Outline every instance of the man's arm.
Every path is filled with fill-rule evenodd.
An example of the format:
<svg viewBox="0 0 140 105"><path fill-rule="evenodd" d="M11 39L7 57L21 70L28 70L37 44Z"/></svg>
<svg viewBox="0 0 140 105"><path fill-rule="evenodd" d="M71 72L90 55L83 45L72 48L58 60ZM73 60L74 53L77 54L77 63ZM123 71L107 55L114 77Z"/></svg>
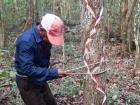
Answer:
<svg viewBox="0 0 140 105"><path fill-rule="evenodd" d="M39 67L35 66L34 61L33 63L34 59L34 51L33 44L29 42L24 42L20 43L19 45L17 45L19 49L19 53L18 57L20 62L20 67L21 71L19 72L25 73L29 78L31 77L32 79L32 77L36 80L34 81L41 82L57 77L59 77L58 70L55 68L51 68Z"/></svg>

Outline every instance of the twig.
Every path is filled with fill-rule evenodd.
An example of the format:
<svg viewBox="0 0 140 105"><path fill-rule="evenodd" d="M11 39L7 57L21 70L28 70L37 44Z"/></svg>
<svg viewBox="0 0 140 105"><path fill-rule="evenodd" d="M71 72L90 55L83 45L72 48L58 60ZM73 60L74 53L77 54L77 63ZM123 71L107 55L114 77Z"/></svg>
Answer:
<svg viewBox="0 0 140 105"><path fill-rule="evenodd" d="M80 67L68 70L67 71L67 72L72 71L78 70L83 68L87 66L82 66ZM98 63L87 65L90 66L95 66L93 67L91 68L93 69L99 65L100 63L101 62L96 62Z"/></svg>
<svg viewBox="0 0 140 105"><path fill-rule="evenodd" d="M13 84L2 84L4 85L0 85L0 88L10 86Z"/></svg>
<svg viewBox="0 0 140 105"><path fill-rule="evenodd" d="M89 75L89 73L68 73L66 74L73 75ZM100 75L108 71L109 70L105 70L103 71L102 71L98 73L92 73L92 75L97 75L95 76Z"/></svg>
<svg viewBox="0 0 140 105"><path fill-rule="evenodd" d="M63 62L65 62L65 47L64 36L63 37L63 51L62 49L63 55ZM65 69L65 63L63 63L63 69Z"/></svg>

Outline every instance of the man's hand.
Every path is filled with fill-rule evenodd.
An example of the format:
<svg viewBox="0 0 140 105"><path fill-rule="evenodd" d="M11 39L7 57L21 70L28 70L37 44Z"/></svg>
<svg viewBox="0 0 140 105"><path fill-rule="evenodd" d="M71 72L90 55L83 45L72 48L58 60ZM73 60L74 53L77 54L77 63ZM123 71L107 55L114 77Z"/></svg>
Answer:
<svg viewBox="0 0 140 105"><path fill-rule="evenodd" d="M68 76L67 72L62 69L58 69L58 73L60 77L64 77Z"/></svg>

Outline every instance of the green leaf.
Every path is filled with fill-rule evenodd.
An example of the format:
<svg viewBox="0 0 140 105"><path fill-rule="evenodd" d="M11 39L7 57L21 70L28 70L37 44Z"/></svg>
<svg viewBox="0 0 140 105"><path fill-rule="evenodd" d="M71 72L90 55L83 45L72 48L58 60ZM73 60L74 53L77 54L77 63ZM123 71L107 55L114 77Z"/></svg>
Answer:
<svg viewBox="0 0 140 105"><path fill-rule="evenodd" d="M113 94L112 100L116 100L118 96L117 95L116 93L114 96Z"/></svg>
<svg viewBox="0 0 140 105"><path fill-rule="evenodd" d="M6 70L2 70L4 71L0 72L0 77L7 77L8 75L8 71Z"/></svg>

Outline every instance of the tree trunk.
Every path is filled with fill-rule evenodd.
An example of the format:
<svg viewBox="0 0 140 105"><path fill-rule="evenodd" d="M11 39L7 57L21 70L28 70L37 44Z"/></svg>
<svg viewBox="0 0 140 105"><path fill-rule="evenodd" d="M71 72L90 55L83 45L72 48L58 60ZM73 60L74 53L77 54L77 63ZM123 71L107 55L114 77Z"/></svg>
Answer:
<svg viewBox="0 0 140 105"><path fill-rule="evenodd" d="M28 17L26 21L25 25L23 29L23 31L27 28L32 26L34 21L34 5L33 0L26 0L27 4L27 12L28 14L27 15Z"/></svg>
<svg viewBox="0 0 140 105"><path fill-rule="evenodd" d="M101 93L94 88L96 87L95 84L91 78L88 78L85 83L84 94L84 105L102 105L103 97ZM99 82L101 82L102 86L105 87L105 79L107 78L103 77L103 75L98 77ZM107 105L107 103L103 104L106 105ZM104 89L105 91L105 88Z"/></svg>
<svg viewBox="0 0 140 105"><path fill-rule="evenodd" d="M96 85L94 81L93 81L89 75L87 75L87 78L85 82L84 93L84 105L102 105L103 98L103 94L96 89ZM91 64L97 64L95 63L100 62L99 59L100 59L102 55L101 50L102 49L100 45L101 45L103 44L99 41L102 41L99 39L102 39L101 36L97 35L97 37L95 34L93 39L92 37L92 42L90 44L90 48L96 51L96 53L92 52L91 56L90 54L89 57L89 62L93 63ZM81 4L81 11L82 9L81 18L81 24L83 31L82 33L83 35L82 39L85 39L86 38L85 34L88 33L89 28L91 28L90 25L93 20L92 16L91 15L87 9L85 8L85 4L81 1L80 0ZM103 77L107 77L104 74L102 75L98 75L96 78L102 87L105 89L105 85L104 84L106 79ZM92 0L90 5L92 5L93 1L92 3ZM93 70L91 67L91 71ZM84 43L84 41L81 42ZM106 105L106 103L103 104ZM98 32L100 32L99 30Z"/></svg>
<svg viewBox="0 0 140 105"><path fill-rule="evenodd" d="M39 21L39 9L38 11L39 7L38 9L39 0L34 0L34 20L35 22Z"/></svg>
<svg viewBox="0 0 140 105"><path fill-rule="evenodd" d="M127 41L131 39L127 39L132 37L130 35L128 38L128 31L129 33L128 29L130 21L134 7L136 4L137 0L132 0L134 1L130 0L132 1L128 0L121 0L120 2L120 6L121 20L120 22L121 26L121 31L122 45L122 57L126 55L126 51L128 50L130 46L128 46L127 47L127 43L129 45L130 41Z"/></svg>
<svg viewBox="0 0 140 105"><path fill-rule="evenodd" d="M139 31L140 27L140 18L139 20L140 12L140 6L139 2L140 4L140 0L137 5L137 11L134 17L134 26L133 24L134 28L134 36L136 48L135 59L134 69L131 74L133 74L131 76L132 78L136 76L138 74L140 74L140 69L139 71L140 65L140 39L139 41L140 37L140 29Z"/></svg>
<svg viewBox="0 0 140 105"><path fill-rule="evenodd" d="M28 17L29 21L28 19L28 25L31 26L33 24L34 20L34 5L33 0L27 0L27 6L28 10L27 8L28 13Z"/></svg>
<svg viewBox="0 0 140 105"><path fill-rule="evenodd" d="M52 3L53 8L52 6L53 10L53 13L56 15L61 17L61 7L60 3L61 5L61 0L53 0L53 5Z"/></svg>
<svg viewBox="0 0 140 105"><path fill-rule="evenodd" d="M128 9L128 0L121 0L120 5L121 10L120 8L121 18L121 22L120 20L121 24L121 31L122 45L122 56L126 55L126 51L127 47L126 45L127 43L127 39L126 41L127 37L127 33L128 25L126 19L126 17Z"/></svg>
<svg viewBox="0 0 140 105"><path fill-rule="evenodd" d="M70 0L61 0L60 9L61 17L65 18L63 19L68 19L69 16L69 20L71 16L70 13Z"/></svg>
<svg viewBox="0 0 140 105"><path fill-rule="evenodd" d="M4 14L3 7L3 0L0 0L0 48L3 48L4 46L4 21L3 14L4 16L3 12Z"/></svg>
<svg viewBox="0 0 140 105"><path fill-rule="evenodd" d="M129 1L128 4L128 8L129 6L127 15L126 20L127 22L128 20L128 24L129 26L127 30L127 34L128 38L127 37L128 41L127 43L129 52L131 53L133 48L133 41L134 35L132 31L133 27L132 29L132 21L131 20L133 19L131 19L134 8L137 2L137 0L127 0Z"/></svg>

